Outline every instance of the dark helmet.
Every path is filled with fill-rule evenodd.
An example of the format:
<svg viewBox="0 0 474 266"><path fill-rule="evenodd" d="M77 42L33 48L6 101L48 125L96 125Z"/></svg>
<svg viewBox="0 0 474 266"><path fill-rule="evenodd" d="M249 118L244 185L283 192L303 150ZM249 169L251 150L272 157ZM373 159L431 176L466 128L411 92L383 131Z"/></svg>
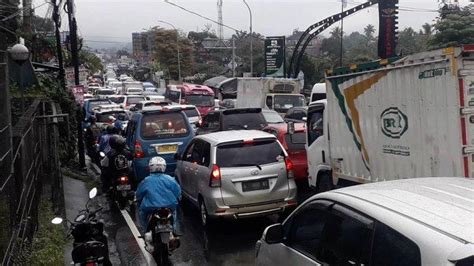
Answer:
<svg viewBox="0 0 474 266"><path fill-rule="evenodd" d="M106 128L106 133L109 134L115 134L116 130L114 126L112 125L108 125Z"/></svg>
<svg viewBox="0 0 474 266"><path fill-rule="evenodd" d="M115 150L123 150L125 147L126 143L125 138L119 135L114 135L110 138L109 143L110 147Z"/></svg>
<svg viewBox="0 0 474 266"><path fill-rule="evenodd" d="M98 122L97 121L97 117L95 115L91 115L89 118L89 122L92 123Z"/></svg>

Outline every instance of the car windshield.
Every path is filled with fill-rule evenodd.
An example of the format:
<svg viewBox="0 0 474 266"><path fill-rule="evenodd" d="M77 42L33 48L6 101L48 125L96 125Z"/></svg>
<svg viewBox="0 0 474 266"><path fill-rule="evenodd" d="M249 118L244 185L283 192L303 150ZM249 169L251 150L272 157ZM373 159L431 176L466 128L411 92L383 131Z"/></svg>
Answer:
<svg viewBox="0 0 474 266"><path fill-rule="evenodd" d="M189 104L197 106L214 106L214 97L211 95L187 95L186 98L186 102Z"/></svg>
<svg viewBox="0 0 474 266"><path fill-rule="evenodd" d="M129 88L128 90L127 88L127 93L142 93L143 91L143 89L137 88Z"/></svg>
<svg viewBox="0 0 474 266"><path fill-rule="evenodd" d="M156 113L148 114L144 115L141 124L141 134L144 139L154 139L173 138L187 136L189 132L185 118L181 113L175 112L169 113Z"/></svg>
<svg viewBox="0 0 474 266"><path fill-rule="evenodd" d="M225 115L222 122L224 130L232 130L249 129L253 129L260 130L266 126L267 124L262 114L260 113L230 113Z"/></svg>
<svg viewBox="0 0 474 266"><path fill-rule="evenodd" d="M274 110L280 113L286 113L290 108L294 107L298 107L305 106L305 100L304 96L300 95L275 95L274 98Z"/></svg>
<svg viewBox="0 0 474 266"><path fill-rule="evenodd" d="M123 103L125 97L121 96L123 97L111 97L108 99L117 104L119 104Z"/></svg>
<svg viewBox="0 0 474 266"><path fill-rule="evenodd" d="M105 123L112 122L115 120L128 121L129 119L128 115L123 111L112 111L110 112L105 112L96 114L97 120L97 122L101 123ZM111 119L112 116L115 119Z"/></svg>
<svg viewBox="0 0 474 266"><path fill-rule="evenodd" d="M194 117L199 116L199 115L198 111L194 108L190 109L184 109L183 111L186 115L188 117Z"/></svg>
<svg viewBox="0 0 474 266"><path fill-rule="evenodd" d="M263 112L262 112L265 118L266 122L270 124L274 124L285 123L285 122L281 116L276 112L270 111L265 111Z"/></svg>
<svg viewBox="0 0 474 266"><path fill-rule="evenodd" d="M304 132L299 132L292 134L293 135L287 134L285 136L285 140L288 146L289 151L294 150L305 150L306 139L305 134Z"/></svg>
<svg viewBox="0 0 474 266"><path fill-rule="evenodd" d="M268 164L278 162L283 155L284 155L280 145L274 140L268 141L259 141L249 144L244 144L244 143L224 145L217 147L216 162L220 167L238 167Z"/></svg>
<svg viewBox="0 0 474 266"><path fill-rule="evenodd" d="M112 90L99 90L95 93L98 95L112 95L116 93Z"/></svg>
<svg viewBox="0 0 474 266"><path fill-rule="evenodd" d="M102 100L104 101L90 101L88 106L88 110L90 113L93 109L94 108L100 105L105 105L110 104L110 101L106 100Z"/></svg>
<svg viewBox="0 0 474 266"><path fill-rule="evenodd" d="M136 104L140 102L141 101L146 100L142 97L127 97L127 104Z"/></svg>

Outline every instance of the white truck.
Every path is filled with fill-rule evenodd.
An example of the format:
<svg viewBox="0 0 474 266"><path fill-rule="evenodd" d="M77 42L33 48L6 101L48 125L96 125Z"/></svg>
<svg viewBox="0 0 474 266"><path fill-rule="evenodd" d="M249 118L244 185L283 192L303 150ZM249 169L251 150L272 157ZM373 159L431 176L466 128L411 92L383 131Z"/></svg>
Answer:
<svg viewBox="0 0 474 266"><path fill-rule="evenodd" d="M449 48L411 55L398 60L387 60L348 67L326 72L327 99L314 102L308 107L307 132L307 146L309 181L310 186L322 191L339 186L396 179L433 176L440 177L474 177L474 44L456 48Z"/></svg>
<svg viewBox="0 0 474 266"><path fill-rule="evenodd" d="M272 109L283 115L292 107L296 107L305 106L305 97L300 93L302 88L300 80L279 78L237 78L237 95L236 108L252 108L259 107L268 109Z"/></svg>

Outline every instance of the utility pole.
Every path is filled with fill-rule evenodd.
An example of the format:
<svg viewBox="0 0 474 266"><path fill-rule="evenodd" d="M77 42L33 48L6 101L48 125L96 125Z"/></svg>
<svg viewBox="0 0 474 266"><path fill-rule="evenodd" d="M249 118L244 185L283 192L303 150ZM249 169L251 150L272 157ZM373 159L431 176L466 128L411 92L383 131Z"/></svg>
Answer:
<svg viewBox="0 0 474 266"><path fill-rule="evenodd" d="M249 11L250 21L250 70L252 77L253 75L253 34L252 23L253 25L252 18L252 12L250 7L246 1L247 0L243 0L244 3L247 7Z"/></svg>
<svg viewBox="0 0 474 266"><path fill-rule="evenodd" d="M78 52L77 29L77 24L74 12L74 5L73 0L66 0L66 4L68 16L69 27L70 31L71 53L74 70L74 82L76 86L80 85L79 76L79 63ZM85 168L85 154L83 137L82 122L83 118L82 117L82 111L80 105L77 112L77 119L78 141L78 149L79 163L81 168Z"/></svg>
<svg viewBox="0 0 474 266"><path fill-rule="evenodd" d="M61 2L57 3L57 0L51 0L53 5L53 13L52 17L55 24L55 35L56 41L57 57L59 68L59 78L62 89L66 89L65 78L65 74L63 62L63 58L60 31L61 23L60 19L61 19L59 11L59 6Z"/></svg>
<svg viewBox="0 0 474 266"><path fill-rule="evenodd" d="M235 39L236 38L232 37L232 75L234 78L236 73L235 69L236 67L235 64L236 66L235 57Z"/></svg>
<svg viewBox="0 0 474 266"><path fill-rule="evenodd" d="M341 37L340 44L340 63L339 61L341 68L343 64L343 38L344 32L343 34L344 28L343 18L341 18L341 28L340 39ZM344 11L344 9L347 4L347 0L341 0L341 15Z"/></svg>

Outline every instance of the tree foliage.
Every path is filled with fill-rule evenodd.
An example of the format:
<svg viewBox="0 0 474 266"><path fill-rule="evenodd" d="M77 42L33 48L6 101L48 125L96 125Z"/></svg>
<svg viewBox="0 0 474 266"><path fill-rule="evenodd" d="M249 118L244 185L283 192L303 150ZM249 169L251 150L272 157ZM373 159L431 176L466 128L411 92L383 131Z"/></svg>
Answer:
<svg viewBox="0 0 474 266"><path fill-rule="evenodd" d="M463 44L474 43L474 16L473 12L474 8L474 4L472 4L463 8L458 8L446 9L444 6L440 11L440 16L434 25L436 32L433 37L429 42L429 43L432 48L436 48L452 46L457 46Z"/></svg>

